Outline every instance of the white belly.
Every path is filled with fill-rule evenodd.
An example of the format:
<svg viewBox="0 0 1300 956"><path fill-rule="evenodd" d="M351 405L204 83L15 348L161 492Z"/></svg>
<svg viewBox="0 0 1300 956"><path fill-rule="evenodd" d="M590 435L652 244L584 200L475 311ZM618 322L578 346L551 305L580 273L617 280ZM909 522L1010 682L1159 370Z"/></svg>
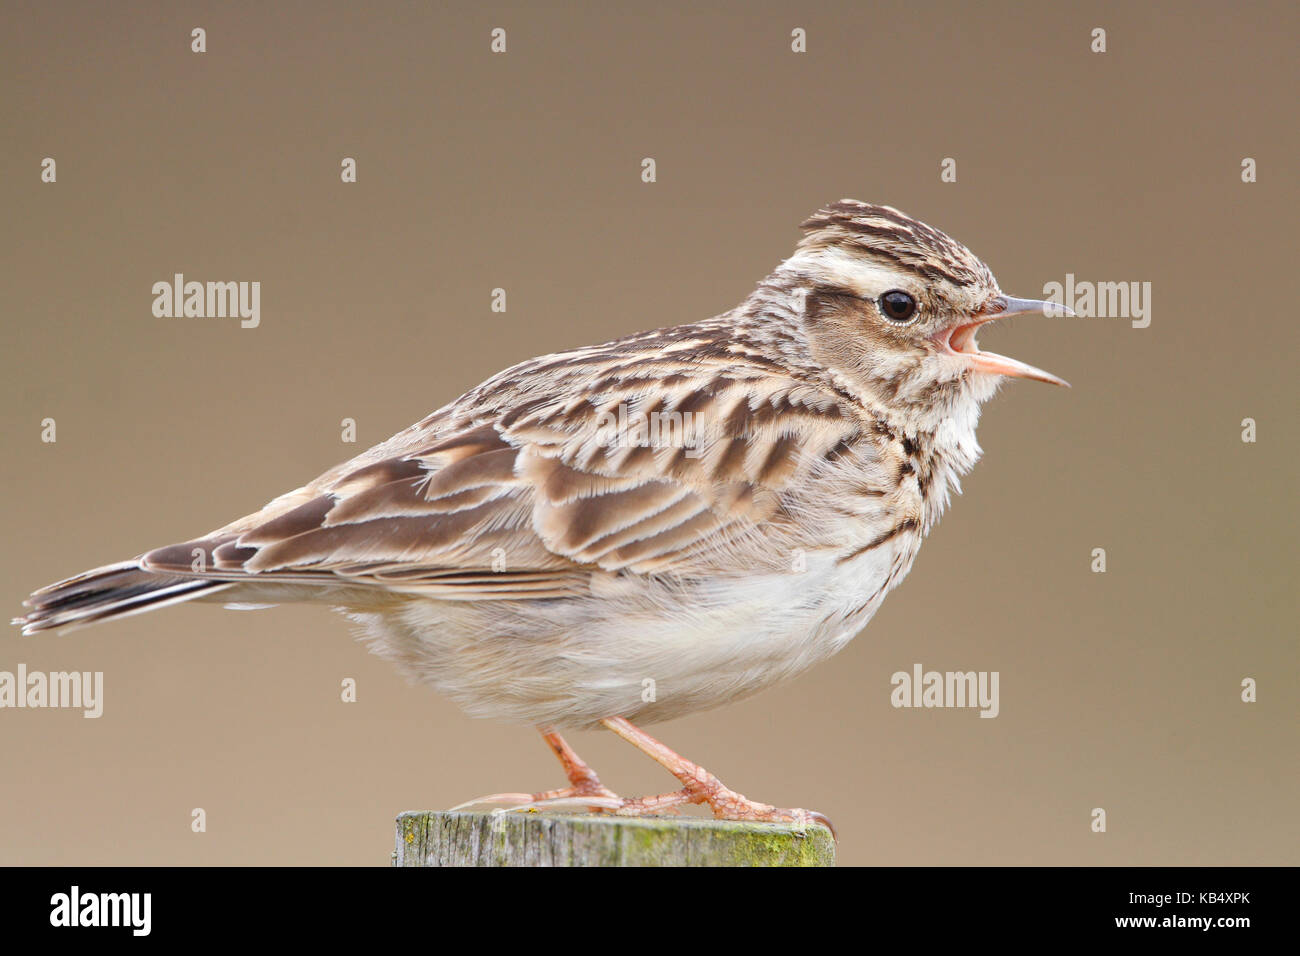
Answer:
<svg viewBox="0 0 1300 956"><path fill-rule="evenodd" d="M415 599L383 612L350 613L364 628L362 636L376 653L395 662L415 679L452 698L471 715L581 729L613 715L648 723L710 708L750 694L795 675L838 651L866 624L889 590L907 573L919 543L919 535L903 535L842 564L828 554L808 554L803 572L717 579L686 584L632 577L599 581L591 596L531 601L459 602Z"/></svg>

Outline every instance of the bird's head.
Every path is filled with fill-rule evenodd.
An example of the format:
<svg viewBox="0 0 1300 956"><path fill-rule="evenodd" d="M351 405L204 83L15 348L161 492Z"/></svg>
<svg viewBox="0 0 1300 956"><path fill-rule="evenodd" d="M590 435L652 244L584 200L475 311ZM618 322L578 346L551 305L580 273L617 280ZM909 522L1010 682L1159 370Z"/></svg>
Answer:
<svg viewBox="0 0 1300 956"><path fill-rule="evenodd" d="M975 335L983 324L1013 315L1043 314L1049 303L1004 296L989 268L959 241L890 207L845 200L827 205L802 224L806 233L793 254L774 274L790 290L804 296L802 312L807 343L818 363L848 378L884 406L942 416L965 404L978 404L992 395L1003 377L1027 378L1059 385L1068 384L1056 376L1012 358L980 350Z"/></svg>

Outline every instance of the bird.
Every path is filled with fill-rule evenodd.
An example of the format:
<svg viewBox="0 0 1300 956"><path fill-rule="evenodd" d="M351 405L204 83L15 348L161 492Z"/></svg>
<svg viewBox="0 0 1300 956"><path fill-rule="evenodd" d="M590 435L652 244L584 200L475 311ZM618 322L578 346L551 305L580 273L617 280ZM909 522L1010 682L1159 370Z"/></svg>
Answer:
<svg viewBox="0 0 1300 956"><path fill-rule="evenodd" d="M976 335L987 323L1022 314L1070 314L1062 305L1004 295L988 266L956 239L889 206L844 199L824 205L806 220L794 249L738 306L715 317L534 358L500 372L403 431L253 512L207 534L91 570L33 592L15 622L25 634L80 627L194 600L243 607L315 601L345 614L366 646L471 715L535 726L561 762L568 784L551 790L490 794L461 805L498 804L501 810L571 808L618 815L672 814L693 803L724 819L829 827L824 814L752 801L638 727L718 707L790 679L843 649L909 572L919 549L981 453L975 434L982 406L1008 377L1068 385L1054 374L978 347ZM608 788L560 734L603 727L634 745L676 777L680 788L650 797L622 797Z"/></svg>

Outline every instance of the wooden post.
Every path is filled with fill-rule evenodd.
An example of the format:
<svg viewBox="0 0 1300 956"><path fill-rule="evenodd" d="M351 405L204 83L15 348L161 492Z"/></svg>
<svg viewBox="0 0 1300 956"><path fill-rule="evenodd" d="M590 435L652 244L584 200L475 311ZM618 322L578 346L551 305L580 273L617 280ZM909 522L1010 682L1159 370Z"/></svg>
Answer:
<svg viewBox="0 0 1300 956"><path fill-rule="evenodd" d="M396 848L391 857L394 867L459 866L834 866L834 839L826 827L739 822L687 817L620 817L608 815L561 815L533 812L445 812L415 811L401 813L396 822Z"/></svg>

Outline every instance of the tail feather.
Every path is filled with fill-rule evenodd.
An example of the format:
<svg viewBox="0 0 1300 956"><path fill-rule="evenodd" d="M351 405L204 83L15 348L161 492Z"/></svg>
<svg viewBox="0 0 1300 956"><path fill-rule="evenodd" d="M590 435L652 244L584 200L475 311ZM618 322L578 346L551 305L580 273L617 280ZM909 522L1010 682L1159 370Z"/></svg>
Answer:
<svg viewBox="0 0 1300 956"><path fill-rule="evenodd" d="M233 582L162 574L143 569L138 562L128 561L91 570L33 592L25 604L32 609L26 614L13 620L28 635L55 628L69 630L105 620L127 616L186 601L231 587Z"/></svg>

